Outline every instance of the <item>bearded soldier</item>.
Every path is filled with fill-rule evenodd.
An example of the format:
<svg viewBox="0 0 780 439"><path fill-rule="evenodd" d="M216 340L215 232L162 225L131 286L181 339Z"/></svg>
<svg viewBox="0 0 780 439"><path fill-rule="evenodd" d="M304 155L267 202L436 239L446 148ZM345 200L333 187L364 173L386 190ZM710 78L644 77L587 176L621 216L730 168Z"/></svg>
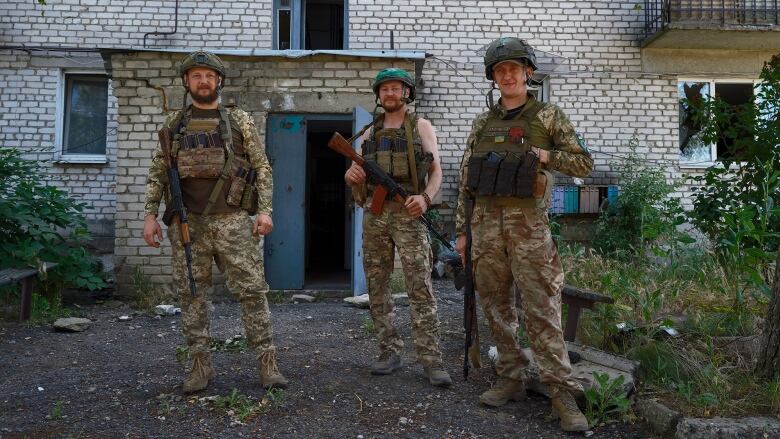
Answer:
<svg viewBox="0 0 780 439"><path fill-rule="evenodd" d="M175 222L169 225L168 232L172 247L173 280L182 304L182 330L192 358L191 368L183 383L183 391L189 393L204 389L215 375L209 352L209 325L207 295L212 288L212 260L224 274L228 287L239 301L248 342L257 354L261 384L266 388L286 386L288 382L277 368L267 296L268 287L265 281L260 238L272 231L272 174L262 143L251 116L244 111L223 106L218 98L225 81L225 66L218 57L208 52L198 51L186 56L179 70L186 92L192 97L192 104L170 115L163 125L172 135L172 144L158 146L154 154L146 185L145 200L144 239L151 247L159 247L163 237L157 218L160 201L164 196L169 213L171 202L171 192L166 172L169 162L178 165L183 203L187 213L192 246L192 273L197 290L190 290L184 248L179 237L181 224ZM256 215L253 222L249 215Z"/></svg>
<svg viewBox="0 0 780 439"><path fill-rule="evenodd" d="M490 44L484 58L486 77L497 85L501 96L499 102L474 120L461 167L461 179L457 213L457 249L463 256L467 247L465 228L471 226L471 250L477 291L499 353L496 369L499 377L495 385L480 396L482 404L497 406L525 397L524 378L529 361L520 348L517 337L518 321L512 286L514 281L521 293L526 330L542 379L551 393L553 414L560 418L562 430L583 431L588 429L588 423L575 402L574 394L583 388L571 376L571 367L562 333L561 316L561 293L564 277L556 246L552 238L547 213L553 181L550 171L554 170L571 176L584 177L592 170L593 160L568 119L559 107L537 101L527 88L537 67L534 51L525 41L515 38L500 38Z"/></svg>
<svg viewBox="0 0 780 439"><path fill-rule="evenodd" d="M379 343L379 358L371 365L371 374L388 375L401 367L400 352L404 344L393 324L394 310L389 284L394 262L394 248L398 249L403 269L410 302L412 329L418 360L423 366L430 383L436 386L449 386L452 382L447 372L443 369L439 341L439 325L436 302L431 280L432 262L431 242L426 229L417 219L430 208L432 199L439 190L442 179L436 135L431 123L408 110L406 105L415 99L415 85L410 75L402 69L390 68L379 71L372 86L378 103L385 110L364 131L362 149L366 160L376 161L382 169L411 194L403 205L386 199L378 213L371 212L371 197L376 188L371 184L366 184L366 175L361 167L353 163L345 175L345 181L351 186L357 202L367 208L363 221L363 261L368 283L371 316L375 326Z"/></svg>

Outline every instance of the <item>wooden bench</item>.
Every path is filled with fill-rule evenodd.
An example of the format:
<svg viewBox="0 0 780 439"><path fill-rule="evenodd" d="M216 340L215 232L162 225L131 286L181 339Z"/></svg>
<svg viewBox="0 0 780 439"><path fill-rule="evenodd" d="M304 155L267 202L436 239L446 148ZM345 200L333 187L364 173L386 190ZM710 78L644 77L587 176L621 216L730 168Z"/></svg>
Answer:
<svg viewBox="0 0 780 439"><path fill-rule="evenodd" d="M0 286L17 283L21 285L20 321L30 320L31 312L33 285L33 280L40 272L36 269L4 269L0 271ZM44 263L43 268L43 272L56 266L56 263Z"/></svg>
<svg viewBox="0 0 780 439"><path fill-rule="evenodd" d="M582 289L568 285L565 285L562 292L562 300L564 304L568 305L568 311L566 323L564 329L564 341L575 341L579 318L582 308L592 309L596 303L603 303L612 304L615 302L613 298L588 290Z"/></svg>

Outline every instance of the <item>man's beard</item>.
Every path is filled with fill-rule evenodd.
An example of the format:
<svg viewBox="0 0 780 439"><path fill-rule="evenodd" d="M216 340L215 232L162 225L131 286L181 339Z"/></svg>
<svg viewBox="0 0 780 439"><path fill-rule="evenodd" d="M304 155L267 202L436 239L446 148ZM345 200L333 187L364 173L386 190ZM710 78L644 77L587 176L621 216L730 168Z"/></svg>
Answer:
<svg viewBox="0 0 780 439"><path fill-rule="evenodd" d="M387 100L381 104L381 105L385 112L390 113L394 113L401 110L405 104L405 100Z"/></svg>
<svg viewBox="0 0 780 439"><path fill-rule="evenodd" d="M193 100L201 104L210 104L217 100L218 94L216 88L213 89L208 91L210 92L206 95L202 95L198 93L201 90L209 90L207 89L199 89L194 91L190 89L190 94Z"/></svg>

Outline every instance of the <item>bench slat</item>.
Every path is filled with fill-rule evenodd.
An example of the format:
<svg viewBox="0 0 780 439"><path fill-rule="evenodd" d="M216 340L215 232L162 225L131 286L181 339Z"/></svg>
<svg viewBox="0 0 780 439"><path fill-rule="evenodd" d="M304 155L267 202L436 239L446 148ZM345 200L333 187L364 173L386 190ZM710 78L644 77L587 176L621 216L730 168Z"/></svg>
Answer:
<svg viewBox="0 0 780 439"><path fill-rule="evenodd" d="M591 291L579 288L569 285L565 285L563 289L563 294L566 295L594 302L607 303L611 304L615 302L614 298Z"/></svg>
<svg viewBox="0 0 780 439"><path fill-rule="evenodd" d="M29 277L37 275L38 271L35 269L10 269L6 269L0 270L0 286L12 283L16 283Z"/></svg>

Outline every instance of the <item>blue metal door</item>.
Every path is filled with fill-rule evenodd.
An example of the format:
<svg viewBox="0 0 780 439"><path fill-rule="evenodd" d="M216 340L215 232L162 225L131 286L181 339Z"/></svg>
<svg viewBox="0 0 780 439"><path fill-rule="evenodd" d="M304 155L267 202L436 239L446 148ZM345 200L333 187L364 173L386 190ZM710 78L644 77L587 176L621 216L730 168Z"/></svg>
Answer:
<svg viewBox="0 0 780 439"><path fill-rule="evenodd" d="M273 215L274 229L264 240L265 271L266 279L271 289L302 289L304 285L305 267L305 194L306 172L306 123L303 115L269 115L266 124L266 153L273 170Z"/></svg>
<svg viewBox="0 0 780 439"><path fill-rule="evenodd" d="M352 216L353 233L352 234L352 291L355 296L367 293L367 286L363 263L362 235L363 209L355 204L353 209ZM356 133L366 125L372 121L372 114L361 107L356 106L353 112L353 132ZM357 138L353 146L358 150L362 140Z"/></svg>

